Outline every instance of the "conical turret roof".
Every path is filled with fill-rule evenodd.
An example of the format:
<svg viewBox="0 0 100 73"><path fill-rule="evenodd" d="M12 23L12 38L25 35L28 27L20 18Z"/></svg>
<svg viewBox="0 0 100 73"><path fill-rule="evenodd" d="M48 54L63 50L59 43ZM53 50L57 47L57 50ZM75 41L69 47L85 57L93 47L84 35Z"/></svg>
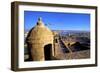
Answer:
<svg viewBox="0 0 100 73"><path fill-rule="evenodd" d="M46 41L49 41L50 38L53 39L53 33L50 29L46 27L42 21L42 18L39 18L37 23L36 26L31 29L28 34L27 38L27 42L34 43L42 43Z"/></svg>

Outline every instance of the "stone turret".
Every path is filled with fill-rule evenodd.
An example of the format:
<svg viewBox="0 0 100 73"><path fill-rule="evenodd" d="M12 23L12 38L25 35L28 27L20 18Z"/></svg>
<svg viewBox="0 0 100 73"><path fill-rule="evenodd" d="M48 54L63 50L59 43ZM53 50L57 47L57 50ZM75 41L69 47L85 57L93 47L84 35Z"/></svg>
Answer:
<svg viewBox="0 0 100 73"><path fill-rule="evenodd" d="M30 51L32 58L33 61L38 61L51 60L54 52L53 45L53 33L50 29L46 27L42 21L42 18L39 18L37 23L36 26L31 29L28 34L26 42L27 42L28 46L28 48Z"/></svg>

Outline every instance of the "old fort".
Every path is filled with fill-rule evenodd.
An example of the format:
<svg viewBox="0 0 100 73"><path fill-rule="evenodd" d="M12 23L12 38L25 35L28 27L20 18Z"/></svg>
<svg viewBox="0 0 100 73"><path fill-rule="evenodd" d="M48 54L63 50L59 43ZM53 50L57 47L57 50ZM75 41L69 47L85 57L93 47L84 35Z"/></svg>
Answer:
<svg viewBox="0 0 100 73"><path fill-rule="evenodd" d="M60 32L50 30L49 28L45 26L45 23L43 23L42 18L39 18L37 22L36 26L33 27L27 34L25 41L25 51L26 49L25 56L25 61L38 61L53 60L62 60L67 59L65 60L70 59L76 59L89 58L90 56L90 47L89 43L90 45L89 41L80 40L80 39L73 35L69 34L67 36L63 36L58 33ZM82 43L85 42L85 44Z"/></svg>

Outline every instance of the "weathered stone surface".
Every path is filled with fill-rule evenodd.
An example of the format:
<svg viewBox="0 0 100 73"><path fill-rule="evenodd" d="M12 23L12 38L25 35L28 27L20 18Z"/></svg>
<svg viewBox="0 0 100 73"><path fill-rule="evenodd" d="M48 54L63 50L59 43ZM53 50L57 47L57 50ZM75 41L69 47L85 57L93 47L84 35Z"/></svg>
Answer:
<svg viewBox="0 0 100 73"><path fill-rule="evenodd" d="M52 50L51 54L52 53L51 55L53 55L53 32L45 26L40 17L39 19L36 26L32 28L28 34L27 40L26 41L28 44L29 47L30 45L32 58L34 61L41 61L45 60L45 56L44 49L45 45L51 44L52 45L51 52Z"/></svg>

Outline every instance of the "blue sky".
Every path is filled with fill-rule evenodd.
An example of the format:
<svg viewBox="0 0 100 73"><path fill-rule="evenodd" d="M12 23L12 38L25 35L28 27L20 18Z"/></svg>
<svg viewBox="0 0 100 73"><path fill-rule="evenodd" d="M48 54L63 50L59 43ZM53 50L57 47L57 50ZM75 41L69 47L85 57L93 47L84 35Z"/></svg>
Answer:
<svg viewBox="0 0 100 73"><path fill-rule="evenodd" d="M46 26L52 30L74 30L89 31L90 29L90 14L86 14L80 13L81 14L77 13L67 13L53 12L41 12L37 11L39 12L35 11L24 11L24 26L25 30L29 30L36 25L37 22L39 17L42 17L42 19L44 23L45 25L46 23Z"/></svg>

